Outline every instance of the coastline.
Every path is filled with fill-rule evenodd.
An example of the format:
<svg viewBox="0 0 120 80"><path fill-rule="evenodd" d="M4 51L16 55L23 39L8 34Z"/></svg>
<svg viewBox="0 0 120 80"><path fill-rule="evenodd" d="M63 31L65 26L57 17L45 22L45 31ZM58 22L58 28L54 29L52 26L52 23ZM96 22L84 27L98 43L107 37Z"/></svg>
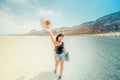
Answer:
<svg viewBox="0 0 120 80"><path fill-rule="evenodd" d="M120 37L120 32L111 32L107 33L102 33L92 34L88 34L76 35L77 36L92 36L96 37L94 36L99 37Z"/></svg>
<svg viewBox="0 0 120 80"><path fill-rule="evenodd" d="M72 35L68 35L64 34L64 35L69 36L87 36L100 37L120 37L120 32L110 32L108 33L102 33L90 34L84 34ZM24 35L20 34L22 35L0 35L1 36L50 36L48 35L39 35L27 34L22 34Z"/></svg>

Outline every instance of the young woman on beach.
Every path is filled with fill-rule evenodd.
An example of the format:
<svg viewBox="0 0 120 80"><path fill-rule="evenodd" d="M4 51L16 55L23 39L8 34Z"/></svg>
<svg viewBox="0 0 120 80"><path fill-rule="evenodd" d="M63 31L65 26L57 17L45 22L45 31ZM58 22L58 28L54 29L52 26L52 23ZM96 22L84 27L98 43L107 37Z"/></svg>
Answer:
<svg viewBox="0 0 120 80"><path fill-rule="evenodd" d="M47 19L43 19L45 18L41 19L41 24L43 28L47 31L48 31L49 34L51 38L52 42L55 47L55 68L54 72L56 73L57 72L57 68L60 63L60 74L58 78L59 79L63 78L62 77L63 70L64 66L65 56L66 48L65 50L64 42L62 41L64 37L64 35L62 34L58 34L56 38L54 38L51 28L51 24L49 20Z"/></svg>

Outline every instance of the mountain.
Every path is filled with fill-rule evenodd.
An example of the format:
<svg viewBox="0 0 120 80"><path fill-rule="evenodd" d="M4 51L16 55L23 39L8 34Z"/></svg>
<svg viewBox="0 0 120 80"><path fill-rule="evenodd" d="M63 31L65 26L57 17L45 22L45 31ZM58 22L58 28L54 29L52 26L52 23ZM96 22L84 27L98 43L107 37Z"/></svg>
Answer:
<svg viewBox="0 0 120 80"><path fill-rule="evenodd" d="M96 33L105 33L112 32L116 32L120 31L120 11L115 13L114 13L104 16L100 18L95 21L93 21L87 22L77 26L76 26L72 28L76 28L76 31L82 31L83 35L85 32L86 34L89 33L87 34Z"/></svg>
<svg viewBox="0 0 120 80"><path fill-rule="evenodd" d="M38 36L36 35L43 36L48 35L48 33L46 31L42 30L38 31L33 29L33 31L32 29L30 33L27 34L29 35L33 35Z"/></svg>
<svg viewBox="0 0 120 80"><path fill-rule="evenodd" d="M112 31L113 32L120 31L120 11L109 15L107 15L96 20L94 26L93 24L93 29L100 29L101 32L108 32Z"/></svg>
<svg viewBox="0 0 120 80"><path fill-rule="evenodd" d="M120 11L118 11L118 12L107 15L100 18L95 21L92 21L86 22L82 24L71 27L63 27L55 29L53 29L53 33L56 34L63 33L61 34L68 35L73 35L86 34L90 34L103 33L116 32L120 31ZM48 35L48 34L47 32L42 30L41 31L37 31L33 30L28 34L37 35Z"/></svg>

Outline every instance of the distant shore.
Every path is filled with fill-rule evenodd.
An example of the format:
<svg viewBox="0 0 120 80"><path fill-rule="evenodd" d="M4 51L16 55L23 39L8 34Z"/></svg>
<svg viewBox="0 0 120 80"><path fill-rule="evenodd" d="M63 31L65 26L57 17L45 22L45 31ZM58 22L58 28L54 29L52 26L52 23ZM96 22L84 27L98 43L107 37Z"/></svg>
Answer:
<svg viewBox="0 0 120 80"><path fill-rule="evenodd" d="M96 37L94 36L101 37L120 37L120 32L110 32L108 33L102 33L90 34L84 34L72 35L65 35L68 36L92 36ZM38 35L26 34L21 35L23 34L19 35L0 35L1 36L49 36L47 35Z"/></svg>
<svg viewBox="0 0 120 80"><path fill-rule="evenodd" d="M107 33L103 33L91 34L87 34L77 35L80 36L92 36L105 37L120 37L120 32L111 32Z"/></svg>

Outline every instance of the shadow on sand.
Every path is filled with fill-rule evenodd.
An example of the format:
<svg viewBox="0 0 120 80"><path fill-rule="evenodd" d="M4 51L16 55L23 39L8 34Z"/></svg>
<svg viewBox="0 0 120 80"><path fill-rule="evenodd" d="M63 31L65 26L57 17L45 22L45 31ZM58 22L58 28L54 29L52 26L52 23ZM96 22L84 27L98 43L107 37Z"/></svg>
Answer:
<svg viewBox="0 0 120 80"><path fill-rule="evenodd" d="M56 78L58 78L57 74L56 74L52 71L48 72L43 72L39 74L31 79L29 80L59 80Z"/></svg>

